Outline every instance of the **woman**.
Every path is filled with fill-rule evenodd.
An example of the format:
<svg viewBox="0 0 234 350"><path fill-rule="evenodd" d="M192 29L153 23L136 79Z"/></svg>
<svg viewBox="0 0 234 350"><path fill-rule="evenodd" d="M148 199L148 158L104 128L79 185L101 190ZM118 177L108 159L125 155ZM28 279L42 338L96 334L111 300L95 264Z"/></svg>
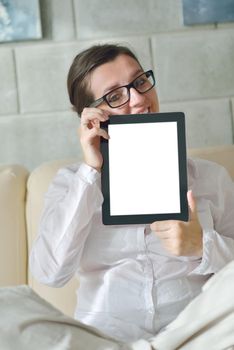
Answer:
<svg viewBox="0 0 234 350"><path fill-rule="evenodd" d="M51 185L46 196L45 208L41 219L38 237L34 244L31 254L30 262L32 273L42 283L58 287L62 286L77 274L79 278L78 303L75 313L75 318L119 340L128 341L150 337L161 330L178 315L183 308L198 294L206 280L234 258L234 197L231 179L223 168L213 163L200 160L188 160L188 169L189 183L188 202L190 209L190 218L188 222L172 220L157 222L150 225L104 226L101 220L101 206L103 199L100 187L100 173L103 160L99 149L100 137L108 139L107 133L100 128L100 122L108 119L109 115L159 112L159 104L152 71L145 72L136 57L128 48L116 45L100 45L89 48L75 57L68 75L68 89L71 103L81 118L79 137L85 161L80 166L76 164L60 170Z"/></svg>

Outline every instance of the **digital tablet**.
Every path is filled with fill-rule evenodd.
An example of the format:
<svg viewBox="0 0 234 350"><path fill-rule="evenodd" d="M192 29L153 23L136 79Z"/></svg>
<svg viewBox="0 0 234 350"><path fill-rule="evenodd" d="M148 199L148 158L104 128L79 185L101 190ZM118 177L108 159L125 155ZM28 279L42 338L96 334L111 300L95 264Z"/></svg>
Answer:
<svg viewBox="0 0 234 350"><path fill-rule="evenodd" d="M185 117L183 112L174 112L172 113L161 113L118 115L110 116L108 121L101 123L101 127L105 129L110 137L109 141L101 138L101 151L103 158L103 165L101 175L101 186L104 199L102 207L102 216L103 224L110 225L147 224L155 221L172 219L186 221L188 220L187 188L187 171L185 125Z"/></svg>

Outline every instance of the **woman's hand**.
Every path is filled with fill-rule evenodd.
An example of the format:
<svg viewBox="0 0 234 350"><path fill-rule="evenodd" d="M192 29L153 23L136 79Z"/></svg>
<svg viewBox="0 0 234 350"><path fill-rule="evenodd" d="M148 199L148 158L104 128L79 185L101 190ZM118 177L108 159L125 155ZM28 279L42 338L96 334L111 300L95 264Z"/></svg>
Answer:
<svg viewBox="0 0 234 350"><path fill-rule="evenodd" d="M203 247L202 238L202 228L199 222L197 213L195 200L193 196L192 191L188 191L187 196L189 207L190 217L188 222L173 220L158 221L151 224L151 230L155 232L156 236L158 236L166 250L167 250L172 254L176 256L202 256Z"/></svg>
<svg viewBox="0 0 234 350"><path fill-rule="evenodd" d="M94 168L100 172L102 165L103 161L102 156L100 150L100 136L108 140L109 137L106 131L100 128L100 122L103 122L109 119L109 112L102 110L98 108L84 108L83 112L82 112L80 125L79 132L80 141L84 156L85 163Z"/></svg>

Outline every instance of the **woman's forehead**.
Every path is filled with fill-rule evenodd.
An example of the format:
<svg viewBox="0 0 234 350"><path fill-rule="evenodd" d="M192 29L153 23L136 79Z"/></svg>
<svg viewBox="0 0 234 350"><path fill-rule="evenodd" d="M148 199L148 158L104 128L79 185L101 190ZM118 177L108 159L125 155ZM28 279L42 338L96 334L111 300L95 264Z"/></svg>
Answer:
<svg viewBox="0 0 234 350"><path fill-rule="evenodd" d="M121 54L111 61L103 64L94 69L91 73L90 78L90 87L93 94L96 95L104 94L109 91L119 86L128 84L129 82L142 72L142 69L138 62L132 57L125 54Z"/></svg>

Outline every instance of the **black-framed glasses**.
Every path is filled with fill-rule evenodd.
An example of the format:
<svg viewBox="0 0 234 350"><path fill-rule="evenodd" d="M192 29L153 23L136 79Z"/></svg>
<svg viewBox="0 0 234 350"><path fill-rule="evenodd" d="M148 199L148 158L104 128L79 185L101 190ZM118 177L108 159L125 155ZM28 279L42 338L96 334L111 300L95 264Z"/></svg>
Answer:
<svg viewBox="0 0 234 350"><path fill-rule="evenodd" d="M137 77L130 83L126 85L116 88L106 94L100 98L96 100L89 105L89 107L96 107L102 103L104 101L112 108L117 108L122 106L127 103L130 99L130 88L134 88L138 93L143 94L147 92L152 89L155 85L155 81L154 74L152 70L148 70Z"/></svg>

